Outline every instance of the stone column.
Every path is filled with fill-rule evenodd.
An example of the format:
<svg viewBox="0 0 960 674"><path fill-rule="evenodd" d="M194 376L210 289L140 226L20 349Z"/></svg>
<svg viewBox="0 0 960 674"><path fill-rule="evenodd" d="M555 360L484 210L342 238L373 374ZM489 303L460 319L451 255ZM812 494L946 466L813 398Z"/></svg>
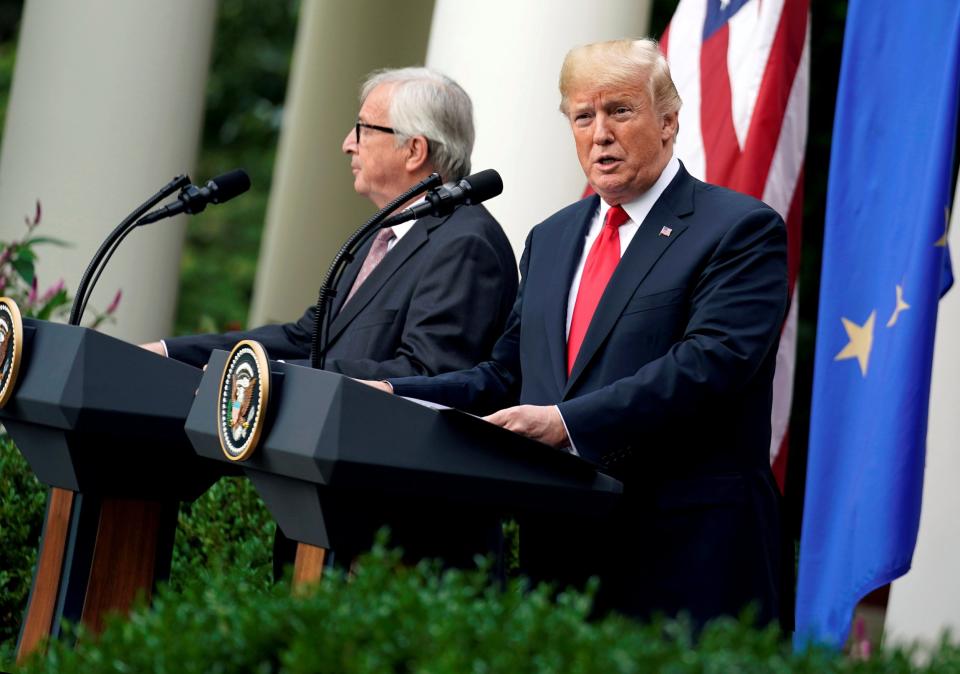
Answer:
<svg viewBox="0 0 960 674"><path fill-rule="evenodd" d="M502 224L518 254L531 227L581 195L586 183L578 162L568 124L559 111L558 79L563 57L572 46L609 39L645 36L649 20L650 0L611 0L571 9L546 0L492 0L472 4L467 12L461 0L437 0L426 63L458 80L474 101L477 139L473 156L473 171L494 167L502 175L505 192L487 205Z"/></svg>
<svg viewBox="0 0 960 674"><path fill-rule="evenodd" d="M340 151L342 140L357 118L359 87L365 75L373 69L423 64L433 5L433 0L387 3L371 0L303 0L281 134L249 322L250 326L295 319L314 301L326 269L345 239L376 211L372 203L354 194L348 158Z"/></svg>
<svg viewBox="0 0 960 674"><path fill-rule="evenodd" d="M67 249L40 247L38 275L41 290L62 276L73 292L88 261L107 233L127 214L175 175L193 168L201 129L205 88L216 9L215 0L156 2L149 0L85 0L30 0L25 5L0 161L0 237L7 240L22 236L24 215L33 212L35 200L42 200L44 215L40 233L58 237L73 244ZM154 338L169 333L175 305L184 222L179 218L133 232L119 249L98 284L90 305L105 309L118 287L124 291L116 322L104 330L135 342Z"/></svg>
<svg viewBox="0 0 960 674"><path fill-rule="evenodd" d="M949 629L955 636L960 629L960 518L960 492L955 484L960 473L960 454L957 450L957 438L960 432L957 410L960 405L960 353L956 346L960 337L960 294L956 285L940 300L935 341L928 421L926 465L920 526L911 571L893 583L886 616L885 638L889 643L906 644L918 641L931 648L936 645L943 631ZM948 251L960 249L960 181L953 202ZM960 277L956 256L953 256L955 277Z"/></svg>

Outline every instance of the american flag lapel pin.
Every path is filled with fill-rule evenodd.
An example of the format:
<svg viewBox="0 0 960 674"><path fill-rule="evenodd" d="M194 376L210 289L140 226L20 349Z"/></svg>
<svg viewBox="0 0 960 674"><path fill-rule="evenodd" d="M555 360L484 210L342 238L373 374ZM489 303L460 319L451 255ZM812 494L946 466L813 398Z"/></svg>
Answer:
<svg viewBox="0 0 960 674"><path fill-rule="evenodd" d="M661 236L668 237L672 234L672 228L665 226L663 226L660 231L659 235Z"/></svg>

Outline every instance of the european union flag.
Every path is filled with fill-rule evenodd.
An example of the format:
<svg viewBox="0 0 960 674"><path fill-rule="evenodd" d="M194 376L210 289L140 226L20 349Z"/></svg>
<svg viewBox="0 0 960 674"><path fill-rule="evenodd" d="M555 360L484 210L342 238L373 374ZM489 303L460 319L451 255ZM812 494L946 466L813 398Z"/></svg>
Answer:
<svg viewBox="0 0 960 674"><path fill-rule="evenodd" d="M945 237L951 193L960 77L960 4L955 0L935 0L919 3L896 0L853 0L849 3L830 166L804 516L801 541L797 611L797 644L811 639L840 646L848 635L853 609L859 598L910 570L920 514L933 344L939 298L952 282Z"/></svg>

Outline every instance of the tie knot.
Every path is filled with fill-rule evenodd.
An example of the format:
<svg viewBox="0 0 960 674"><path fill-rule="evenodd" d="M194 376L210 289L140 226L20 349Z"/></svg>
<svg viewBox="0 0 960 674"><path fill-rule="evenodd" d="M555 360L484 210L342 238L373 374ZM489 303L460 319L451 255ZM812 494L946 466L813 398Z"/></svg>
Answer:
<svg viewBox="0 0 960 674"><path fill-rule="evenodd" d="M375 239L377 243L387 243L395 237L395 233L391 227L386 227L379 230L377 234Z"/></svg>
<svg viewBox="0 0 960 674"><path fill-rule="evenodd" d="M614 205L608 211L605 220L605 227L616 229L627 222L630 218L624 209L619 205Z"/></svg>

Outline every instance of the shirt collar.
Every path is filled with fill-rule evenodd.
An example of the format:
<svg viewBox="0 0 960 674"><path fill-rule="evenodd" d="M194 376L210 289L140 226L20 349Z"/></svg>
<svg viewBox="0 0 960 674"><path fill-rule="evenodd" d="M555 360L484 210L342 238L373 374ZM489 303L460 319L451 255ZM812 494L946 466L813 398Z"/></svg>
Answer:
<svg viewBox="0 0 960 674"><path fill-rule="evenodd" d="M653 206L679 171L680 165L676 156L671 156L656 182L645 192L630 201L620 204L634 223L641 224ZM610 206L601 197L598 217L600 222L604 222Z"/></svg>

